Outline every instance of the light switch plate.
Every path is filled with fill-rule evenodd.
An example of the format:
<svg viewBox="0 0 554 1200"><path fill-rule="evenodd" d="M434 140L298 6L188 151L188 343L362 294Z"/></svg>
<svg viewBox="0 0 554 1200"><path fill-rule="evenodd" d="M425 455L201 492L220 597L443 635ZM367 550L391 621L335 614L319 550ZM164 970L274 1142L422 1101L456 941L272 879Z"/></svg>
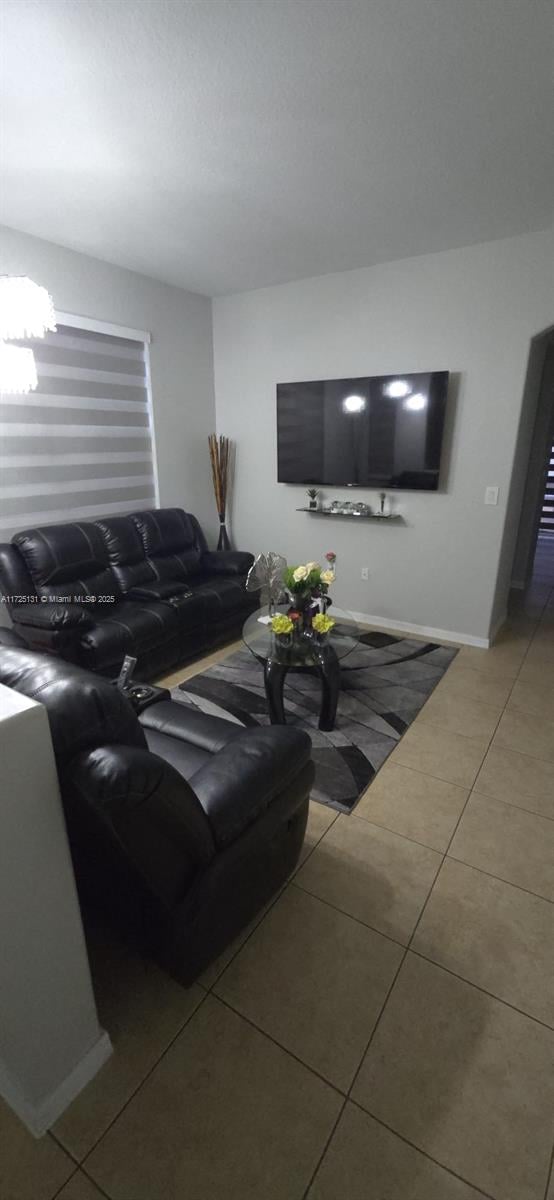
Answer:
<svg viewBox="0 0 554 1200"><path fill-rule="evenodd" d="M484 504L489 505L497 505L498 501L499 488L495 486L488 486L485 490Z"/></svg>

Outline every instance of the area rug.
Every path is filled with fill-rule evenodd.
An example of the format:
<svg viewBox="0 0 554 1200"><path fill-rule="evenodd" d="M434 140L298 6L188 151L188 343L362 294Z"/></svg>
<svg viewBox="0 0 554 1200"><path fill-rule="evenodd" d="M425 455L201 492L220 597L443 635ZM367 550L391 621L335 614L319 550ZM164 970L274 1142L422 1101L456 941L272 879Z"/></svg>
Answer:
<svg viewBox="0 0 554 1200"><path fill-rule="evenodd" d="M357 648L341 662L341 684L335 728L331 733L318 730L320 699L320 682L316 674L288 672L284 694L287 724L307 731L311 736L316 773L312 799L348 814L421 709L457 653L454 649L410 639L401 639L377 632L363 633ZM171 694L178 701L246 727L269 725L261 664L246 646L219 663L179 685Z"/></svg>

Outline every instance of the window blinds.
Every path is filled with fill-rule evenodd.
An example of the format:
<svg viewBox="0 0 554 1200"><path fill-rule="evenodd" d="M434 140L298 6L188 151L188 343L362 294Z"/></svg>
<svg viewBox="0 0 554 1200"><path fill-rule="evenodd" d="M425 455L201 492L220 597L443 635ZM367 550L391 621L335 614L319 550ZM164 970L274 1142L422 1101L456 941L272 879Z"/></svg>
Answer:
<svg viewBox="0 0 554 1200"><path fill-rule="evenodd" d="M144 342L137 341L60 324L56 332L20 344L33 348L38 374L38 390L26 395L0 394L0 540L8 540L13 533L29 526L76 519L91 520L104 514L116 514L154 506L156 500L151 419Z"/></svg>

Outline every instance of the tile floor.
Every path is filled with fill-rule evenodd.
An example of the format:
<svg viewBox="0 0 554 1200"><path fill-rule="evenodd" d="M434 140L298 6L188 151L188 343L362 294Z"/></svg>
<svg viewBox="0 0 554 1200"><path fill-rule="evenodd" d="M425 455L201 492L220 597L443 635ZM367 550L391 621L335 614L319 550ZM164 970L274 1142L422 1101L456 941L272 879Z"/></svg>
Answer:
<svg viewBox="0 0 554 1200"><path fill-rule="evenodd" d="M515 596L509 625L489 652L465 647L350 818L313 803L301 863L283 891L188 992L150 964L100 938L91 949L100 1013L116 1047L114 1057L45 1138L35 1142L5 1108L0 1110L0 1195L6 1200L311 1200L554 1200L551 1180L554 998L552 960L554 924L554 578L544 561L528 593ZM205 659L167 681L172 683L204 667Z"/></svg>

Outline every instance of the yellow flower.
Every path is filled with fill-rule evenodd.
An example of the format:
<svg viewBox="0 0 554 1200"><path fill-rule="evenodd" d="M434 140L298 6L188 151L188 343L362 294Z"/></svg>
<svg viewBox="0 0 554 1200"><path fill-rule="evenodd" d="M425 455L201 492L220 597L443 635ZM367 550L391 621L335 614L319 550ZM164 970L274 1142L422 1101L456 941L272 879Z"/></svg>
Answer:
<svg viewBox="0 0 554 1200"><path fill-rule="evenodd" d="M293 573L293 578L295 582L302 582L306 579L309 572L307 567L303 565L298 565Z"/></svg>
<svg viewBox="0 0 554 1200"><path fill-rule="evenodd" d="M317 562L308 562L306 565L306 569L309 574L312 570L320 570L320 564Z"/></svg>
<svg viewBox="0 0 554 1200"><path fill-rule="evenodd" d="M318 634L328 634L335 624L335 620L322 613L318 613L313 617L312 625Z"/></svg>
<svg viewBox="0 0 554 1200"><path fill-rule="evenodd" d="M271 626L272 630L275 634L280 635L290 634L294 627L293 623L287 615L280 614L272 617Z"/></svg>
<svg viewBox="0 0 554 1200"><path fill-rule="evenodd" d="M321 581L326 584L329 584L333 582L335 577L334 571L330 569L325 569L321 574Z"/></svg>

